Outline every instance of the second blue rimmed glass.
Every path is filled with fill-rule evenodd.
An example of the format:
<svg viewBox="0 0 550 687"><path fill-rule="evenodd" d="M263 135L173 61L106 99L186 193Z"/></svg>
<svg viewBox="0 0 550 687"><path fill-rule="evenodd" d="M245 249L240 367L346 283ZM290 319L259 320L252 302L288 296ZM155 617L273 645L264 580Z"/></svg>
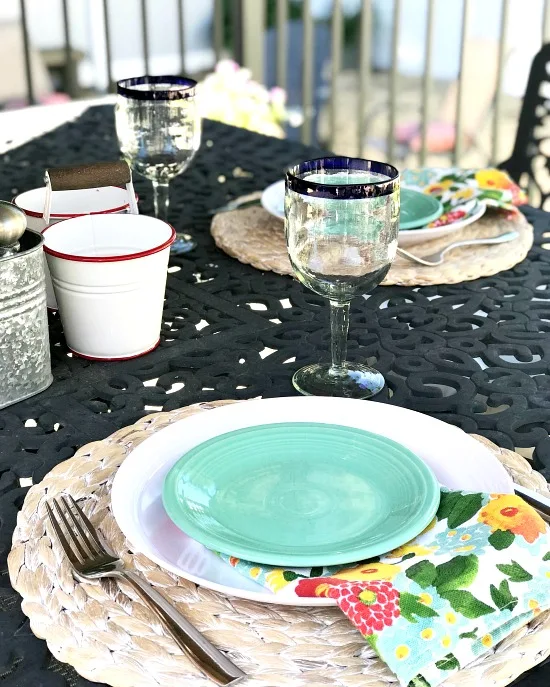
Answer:
<svg viewBox="0 0 550 687"><path fill-rule="evenodd" d="M315 159L292 166L286 174L285 213L285 232L290 260L297 277L308 288L329 300L331 313L331 341L332 363L316 363L302 368L294 374L293 383L296 389L306 395L340 396L363 399L370 398L384 387L384 378L380 372L364 364L346 361L350 305L352 298L369 292L384 279L396 254L399 220L400 183L398 169L386 163L340 156Z"/></svg>
<svg viewBox="0 0 550 687"><path fill-rule="evenodd" d="M117 83L118 98L115 110L116 130L122 154L134 170L153 182L155 217L168 221L169 197L169 182L187 168L200 146L201 136L201 120L195 96L196 82L189 78L177 76L146 76L123 79ZM188 252L196 245L188 235L179 233L170 251L175 254Z"/></svg>

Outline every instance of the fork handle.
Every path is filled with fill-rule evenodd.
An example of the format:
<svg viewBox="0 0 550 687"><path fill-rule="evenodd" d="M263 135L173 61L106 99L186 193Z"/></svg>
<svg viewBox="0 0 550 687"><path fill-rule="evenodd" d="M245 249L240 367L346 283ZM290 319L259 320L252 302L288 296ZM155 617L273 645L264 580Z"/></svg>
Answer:
<svg viewBox="0 0 550 687"><path fill-rule="evenodd" d="M418 257L403 249L399 247L397 247L396 251L398 255L400 255L408 259L413 262L426 266L432 266L436 263L430 263L422 258Z"/></svg>
<svg viewBox="0 0 550 687"><path fill-rule="evenodd" d="M245 673L211 643L161 594L145 580L132 571L117 571L117 575L128 581L135 589L150 609L154 611L178 645L191 661L219 685L230 685L235 684L246 677Z"/></svg>
<svg viewBox="0 0 550 687"><path fill-rule="evenodd" d="M449 250L459 247L474 245L487 245L505 243L513 240L519 236L518 232L510 231L499 235L495 237L491 237L472 239L467 239L453 243L442 250L441 255L445 254Z"/></svg>

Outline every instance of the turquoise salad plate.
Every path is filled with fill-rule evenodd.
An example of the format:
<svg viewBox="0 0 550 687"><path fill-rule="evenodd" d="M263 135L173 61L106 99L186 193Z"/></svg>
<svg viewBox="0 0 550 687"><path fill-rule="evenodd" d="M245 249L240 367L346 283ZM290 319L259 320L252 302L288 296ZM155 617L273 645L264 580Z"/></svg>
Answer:
<svg viewBox="0 0 550 687"><path fill-rule="evenodd" d="M169 472L163 486L163 503L169 517L182 531L208 548L258 563L291 566L337 565L355 562L387 552L411 540L430 523L438 508L440 492L438 481L429 467L407 448L385 437L366 431L338 425L304 422L287 422L249 427L217 436L193 448L180 458Z"/></svg>
<svg viewBox="0 0 550 687"><path fill-rule="evenodd" d="M423 227L439 218L443 212L443 205L438 199L425 193L403 187L401 187L400 194L400 230L408 230Z"/></svg>

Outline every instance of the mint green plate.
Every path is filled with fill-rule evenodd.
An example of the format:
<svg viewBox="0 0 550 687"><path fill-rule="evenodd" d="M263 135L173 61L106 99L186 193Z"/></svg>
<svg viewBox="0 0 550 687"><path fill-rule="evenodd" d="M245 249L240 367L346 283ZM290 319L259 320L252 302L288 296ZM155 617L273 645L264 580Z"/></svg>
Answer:
<svg viewBox="0 0 550 687"><path fill-rule="evenodd" d="M437 198L421 192L402 187L400 191L400 230L413 229L423 227L439 218L443 211L443 206Z"/></svg>
<svg viewBox="0 0 550 687"><path fill-rule="evenodd" d="M387 552L415 537L428 525L438 508L440 491L435 475L423 461L406 448L387 438L360 429L317 423L280 423L245 428L217 436L188 451L171 469L164 482L163 501L167 514L181 530L208 548L259 563L289 566L314 566L352 563Z"/></svg>

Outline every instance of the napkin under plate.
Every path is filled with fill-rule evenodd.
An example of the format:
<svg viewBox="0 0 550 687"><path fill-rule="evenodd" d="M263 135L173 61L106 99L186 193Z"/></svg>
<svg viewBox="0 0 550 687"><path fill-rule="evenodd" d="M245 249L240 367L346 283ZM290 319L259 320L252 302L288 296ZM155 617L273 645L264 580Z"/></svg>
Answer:
<svg viewBox="0 0 550 687"><path fill-rule="evenodd" d="M401 181L404 186L421 191L437 198L443 204L443 212L439 218L426 226L435 227L446 225L462 219L470 212L473 201L480 201L490 207L516 212L516 206L527 204L527 195L504 171L492 168L477 169L443 168L426 167L418 169L407 169L402 172Z"/></svg>
<svg viewBox="0 0 550 687"><path fill-rule="evenodd" d="M437 516L420 535L407 544L381 557L344 568L283 569L257 564L219 553L228 564L278 595L302 597L331 597L397 677L402 685L434 687L487 651L515 629L550 607L550 530L537 512L516 495L461 492L443 490Z"/></svg>

